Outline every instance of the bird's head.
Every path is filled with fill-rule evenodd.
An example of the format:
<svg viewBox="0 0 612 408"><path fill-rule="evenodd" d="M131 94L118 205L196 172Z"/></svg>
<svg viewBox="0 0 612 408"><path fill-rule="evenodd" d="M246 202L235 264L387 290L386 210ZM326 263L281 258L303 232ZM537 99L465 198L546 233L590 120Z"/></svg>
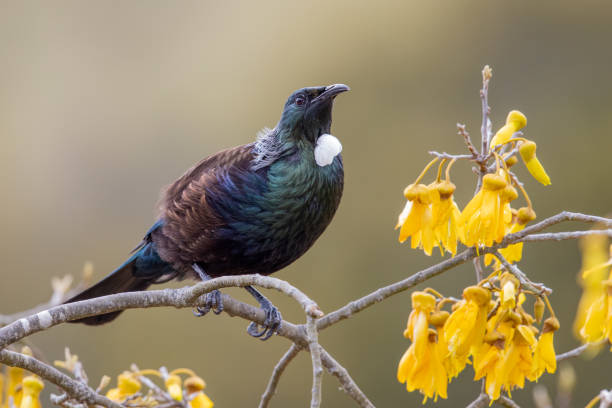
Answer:
<svg viewBox="0 0 612 408"><path fill-rule="evenodd" d="M286 103L280 120L277 129L284 133L300 138L304 138L310 142L315 143L319 136L329 133L332 120L332 109L335 96L350 89L347 85L341 84L333 84L335 85L302 88L292 93Z"/></svg>

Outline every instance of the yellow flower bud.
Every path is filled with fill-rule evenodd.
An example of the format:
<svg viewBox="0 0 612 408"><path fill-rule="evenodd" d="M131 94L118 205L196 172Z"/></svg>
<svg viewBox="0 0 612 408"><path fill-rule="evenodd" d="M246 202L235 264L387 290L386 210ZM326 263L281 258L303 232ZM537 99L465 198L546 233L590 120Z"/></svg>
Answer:
<svg viewBox="0 0 612 408"><path fill-rule="evenodd" d="M411 296L412 302L412 306L415 310L417 308L425 310L432 310L435 306L435 297L428 293L420 291L414 291Z"/></svg>
<svg viewBox="0 0 612 408"><path fill-rule="evenodd" d="M445 199L449 197L453 194L456 189L456 188L455 184L447 180L444 180L437 184L436 188L439 194L441 199Z"/></svg>
<svg viewBox="0 0 612 408"><path fill-rule="evenodd" d="M536 218L536 214L532 208L526 207L522 207L518 210L517 215L517 223L523 225L527 224L528 222L532 221Z"/></svg>
<svg viewBox="0 0 612 408"><path fill-rule="evenodd" d="M518 158L514 155L511 156L505 159L506 166L509 168L516 164L518 162Z"/></svg>
<svg viewBox="0 0 612 408"><path fill-rule="evenodd" d="M497 145L500 145L508 142L514 133L526 126L527 122L526 116L519 111L514 110L509 113L506 120L506 124L495 134L491 141L491 148L493 148Z"/></svg>
<svg viewBox="0 0 612 408"><path fill-rule="evenodd" d="M192 376L188 378L184 381L184 386L188 394L191 394L196 392L201 391L206 387L205 381L200 377L196 376Z"/></svg>
<svg viewBox="0 0 612 408"><path fill-rule="evenodd" d="M542 331L543 333L556 331L560 328L560 324L558 319L555 317L550 317L544 321L544 323Z"/></svg>
<svg viewBox="0 0 612 408"><path fill-rule="evenodd" d="M183 396L181 386L181 378L177 375L169 375L165 382L166 387L170 395L174 400L181 401Z"/></svg>
<svg viewBox="0 0 612 408"><path fill-rule="evenodd" d="M480 307L487 305L490 299L491 299L491 295L489 291L479 286L470 286L464 289L463 294L464 298L469 301L471 300L475 302Z"/></svg>
<svg viewBox="0 0 612 408"><path fill-rule="evenodd" d="M551 183L550 179L545 170L539 161L536 155L536 144L532 141L528 141L521 144L519 148L519 152L528 170L535 179L544 185L550 185Z"/></svg>
<svg viewBox="0 0 612 408"><path fill-rule="evenodd" d="M44 387L44 383L37 377L32 375L24 378L22 384L23 390L23 394L19 408L41 408L39 397L41 392Z"/></svg>
<svg viewBox="0 0 612 408"><path fill-rule="evenodd" d="M484 189L493 191L500 190L506 187L507 183L503 176L496 174L486 174L483 178L483 187Z"/></svg>
<svg viewBox="0 0 612 408"><path fill-rule="evenodd" d="M536 321L539 323L541 322L544 314L545 308L545 304L541 297L538 297L535 302L534 305L534 313Z"/></svg>
<svg viewBox="0 0 612 408"><path fill-rule="evenodd" d="M443 310L441 311L437 311L431 314L429 321L433 326L440 327L444 325L450 314L449 312Z"/></svg>

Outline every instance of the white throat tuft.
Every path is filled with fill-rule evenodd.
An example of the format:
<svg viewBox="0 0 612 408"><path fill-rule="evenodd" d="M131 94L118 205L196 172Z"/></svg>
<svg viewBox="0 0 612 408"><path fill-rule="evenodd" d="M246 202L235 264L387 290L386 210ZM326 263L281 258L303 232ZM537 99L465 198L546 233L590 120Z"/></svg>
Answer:
<svg viewBox="0 0 612 408"><path fill-rule="evenodd" d="M342 151L342 146L340 142L337 138L330 134L322 134L317 140L316 145L314 151L315 160L318 165L322 167L326 166L331 164L336 156Z"/></svg>

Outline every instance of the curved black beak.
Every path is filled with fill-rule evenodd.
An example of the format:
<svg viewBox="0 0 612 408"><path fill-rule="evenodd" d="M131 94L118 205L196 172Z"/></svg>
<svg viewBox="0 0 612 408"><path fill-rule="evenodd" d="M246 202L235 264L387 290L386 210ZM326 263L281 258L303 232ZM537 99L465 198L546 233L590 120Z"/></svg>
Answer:
<svg viewBox="0 0 612 408"><path fill-rule="evenodd" d="M323 92L316 97L316 98L311 101L314 103L316 103L320 101L333 99L337 95L343 92L349 91L351 89L347 85L343 84L334 84L328 86L324 88Z"/></svg>

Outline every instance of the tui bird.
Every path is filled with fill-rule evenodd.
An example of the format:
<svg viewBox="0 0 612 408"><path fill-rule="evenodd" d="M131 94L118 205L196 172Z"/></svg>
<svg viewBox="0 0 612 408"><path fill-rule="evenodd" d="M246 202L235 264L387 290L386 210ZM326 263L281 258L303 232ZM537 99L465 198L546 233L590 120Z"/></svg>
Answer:
<svg viewBox="0 0 612 408"><path fill-rule="evenodd" d="M338 94L350 90L346 85L337 84L324 87L308 87L293 92L286 102L280 120L275 128L261 130L255 142L221 151L199 162L162 192L158 219L126 262L98 283L70 299L66 303L122 292L146 290L150 285L188 277L205 280L225 275L256 274L268 275L292 263L309 249L329 224L338 207L343 189L343 168L340 141L330 134L333 101ZM254 296L266 313L266 320L261 331L253 322L248 329L249 334L266 340L279 329L282 319L276 307L253 287L247 286L247 290ZM203 306L193 312L201 316L211 310L218 314L224 309L219 291L208 293ZM100 325L115 319L122 311L75 320L90 325Z"/></svg>

